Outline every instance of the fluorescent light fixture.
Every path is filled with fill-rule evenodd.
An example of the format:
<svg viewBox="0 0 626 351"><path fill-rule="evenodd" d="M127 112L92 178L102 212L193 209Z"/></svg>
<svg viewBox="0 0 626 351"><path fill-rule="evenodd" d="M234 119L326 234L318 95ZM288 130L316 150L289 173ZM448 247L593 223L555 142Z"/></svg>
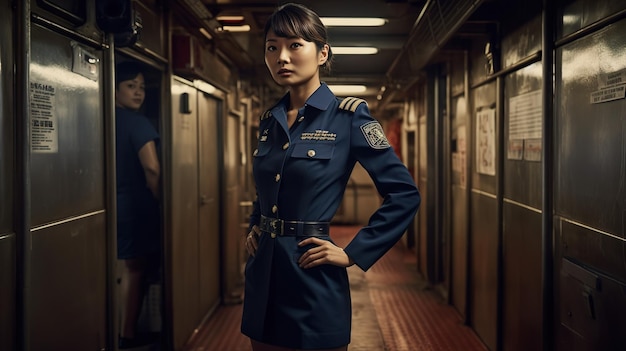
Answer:
<svg viewBox="0 0 626 351"><path fill-rule="evenodd" d="M205 37L210 40L212 40L212 35L204 28L199 28L200 33Z"/></svg>
<svg viewBox="0 0 626 351"><path fill-rule="evenodd" d="M346 54L367 54L369 55L378 53L378 49L374 47L332 47L331 49L333 54L339 54L337 55Z"/></svg>
<svg viewBox="0 0 626 351"><path fill-rule="evenodd" d="M244 16L240 15L224 15L222 16L217 16L216 19L217 20L221 22L221 21L230 22L241 22L244 20Z"/></svg>
<svg viewBox="0 0 626 351"><path fill-rule="evenodd" d="M384 25L387 21L387 19L381 18L373 18L365 17L361 18L355 17L322 17L321 20L325 26L380 26Z"/></svg>
<svg viewBox="0 0 626 351"><path fill-rule="evenodd" d="M244 25L234 26L226 25L221 27L221 30L225 31L234 32L246 32L250 31L251 28L250 25Z"/></svg>
<svg viewBox="0 0 626 351"><path fill-rule="evenodd" d="M344 94L356 94L365 92L367 88L365 85L328 85L329 89L335 94L339 95Z"/></svg>

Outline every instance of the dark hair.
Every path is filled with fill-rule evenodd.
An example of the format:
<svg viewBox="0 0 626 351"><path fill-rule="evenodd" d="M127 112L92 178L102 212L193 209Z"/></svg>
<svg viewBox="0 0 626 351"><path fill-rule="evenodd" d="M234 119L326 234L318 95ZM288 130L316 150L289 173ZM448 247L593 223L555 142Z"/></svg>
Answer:
<svg viewBox="0 0 626 351"><path fill-rule="evenodd" d="M115 76L115 85L116 89L118 88L120 83L124 81L131 80L137 77L141 72L142 74L144 70L142 65L136 62L130 61L126 61L120 63L116 65Z"/></svg>
<svg viewBox="0 0 626 351"><path fill-rule="evenodd" d="M268 32L271 30L278 36L287 38L298 37L316 44L318 51L322 49L324 45L329 45L328 60L321 66L330 72L332 53L328 39L327 31L319 16L312 10L302 5L293 3L287 3L277 8L273 14L268 19L265 26L264 37L267 37Z"/></svg>

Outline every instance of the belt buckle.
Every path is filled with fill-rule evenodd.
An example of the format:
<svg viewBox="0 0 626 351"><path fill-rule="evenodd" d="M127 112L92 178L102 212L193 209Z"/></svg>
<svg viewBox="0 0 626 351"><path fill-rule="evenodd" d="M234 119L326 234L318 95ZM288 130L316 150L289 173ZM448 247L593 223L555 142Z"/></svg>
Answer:
<svg viewBox="0 0 626 351"><path fill-rule="evenodd" d="M271 237L274 238L278 235L282 235L284 227L284 223L282 220L278 219L271 219L270 223L271 229L272 227ZM278 222L281 225L277 225Z"/></svg>

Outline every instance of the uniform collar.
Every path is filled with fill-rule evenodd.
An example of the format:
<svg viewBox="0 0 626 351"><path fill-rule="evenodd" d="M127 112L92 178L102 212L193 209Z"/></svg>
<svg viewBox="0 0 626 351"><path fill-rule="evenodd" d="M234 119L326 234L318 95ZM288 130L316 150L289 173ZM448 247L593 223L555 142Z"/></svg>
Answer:
<svg viewBox="0 0 626 351"><path fill-rule="evenodd" d="M332 101L334 101L336 97L328 87L326 83L322 82L320 86L306 101L305 106L310 106L315 108L319 110L325 110L328 108ZM289 93L287 93L270 109L274 114L280 109L286 110L289 105Z"/></svg>
<svg viewBox="0 0 626 351"><path fill-rule="evenodd" d="M328 87L326 83L322 82L320 86L307 100L306 104L320 110L326 110L335 98L335 96L332 92Z"/></svg>

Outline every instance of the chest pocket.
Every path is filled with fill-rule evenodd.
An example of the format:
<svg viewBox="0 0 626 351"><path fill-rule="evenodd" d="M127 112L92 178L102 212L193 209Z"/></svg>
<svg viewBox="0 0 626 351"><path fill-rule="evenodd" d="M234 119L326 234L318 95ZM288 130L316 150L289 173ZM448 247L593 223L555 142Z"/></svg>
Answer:
<svg viewBox="0 0 626 351"><path fill-rule="evenodd" d="M322 160L327 160L331 159L334 152L335 146L333 143L299 143L294 146L293 152L291 156L293 158L309 159Z"/></svg>

